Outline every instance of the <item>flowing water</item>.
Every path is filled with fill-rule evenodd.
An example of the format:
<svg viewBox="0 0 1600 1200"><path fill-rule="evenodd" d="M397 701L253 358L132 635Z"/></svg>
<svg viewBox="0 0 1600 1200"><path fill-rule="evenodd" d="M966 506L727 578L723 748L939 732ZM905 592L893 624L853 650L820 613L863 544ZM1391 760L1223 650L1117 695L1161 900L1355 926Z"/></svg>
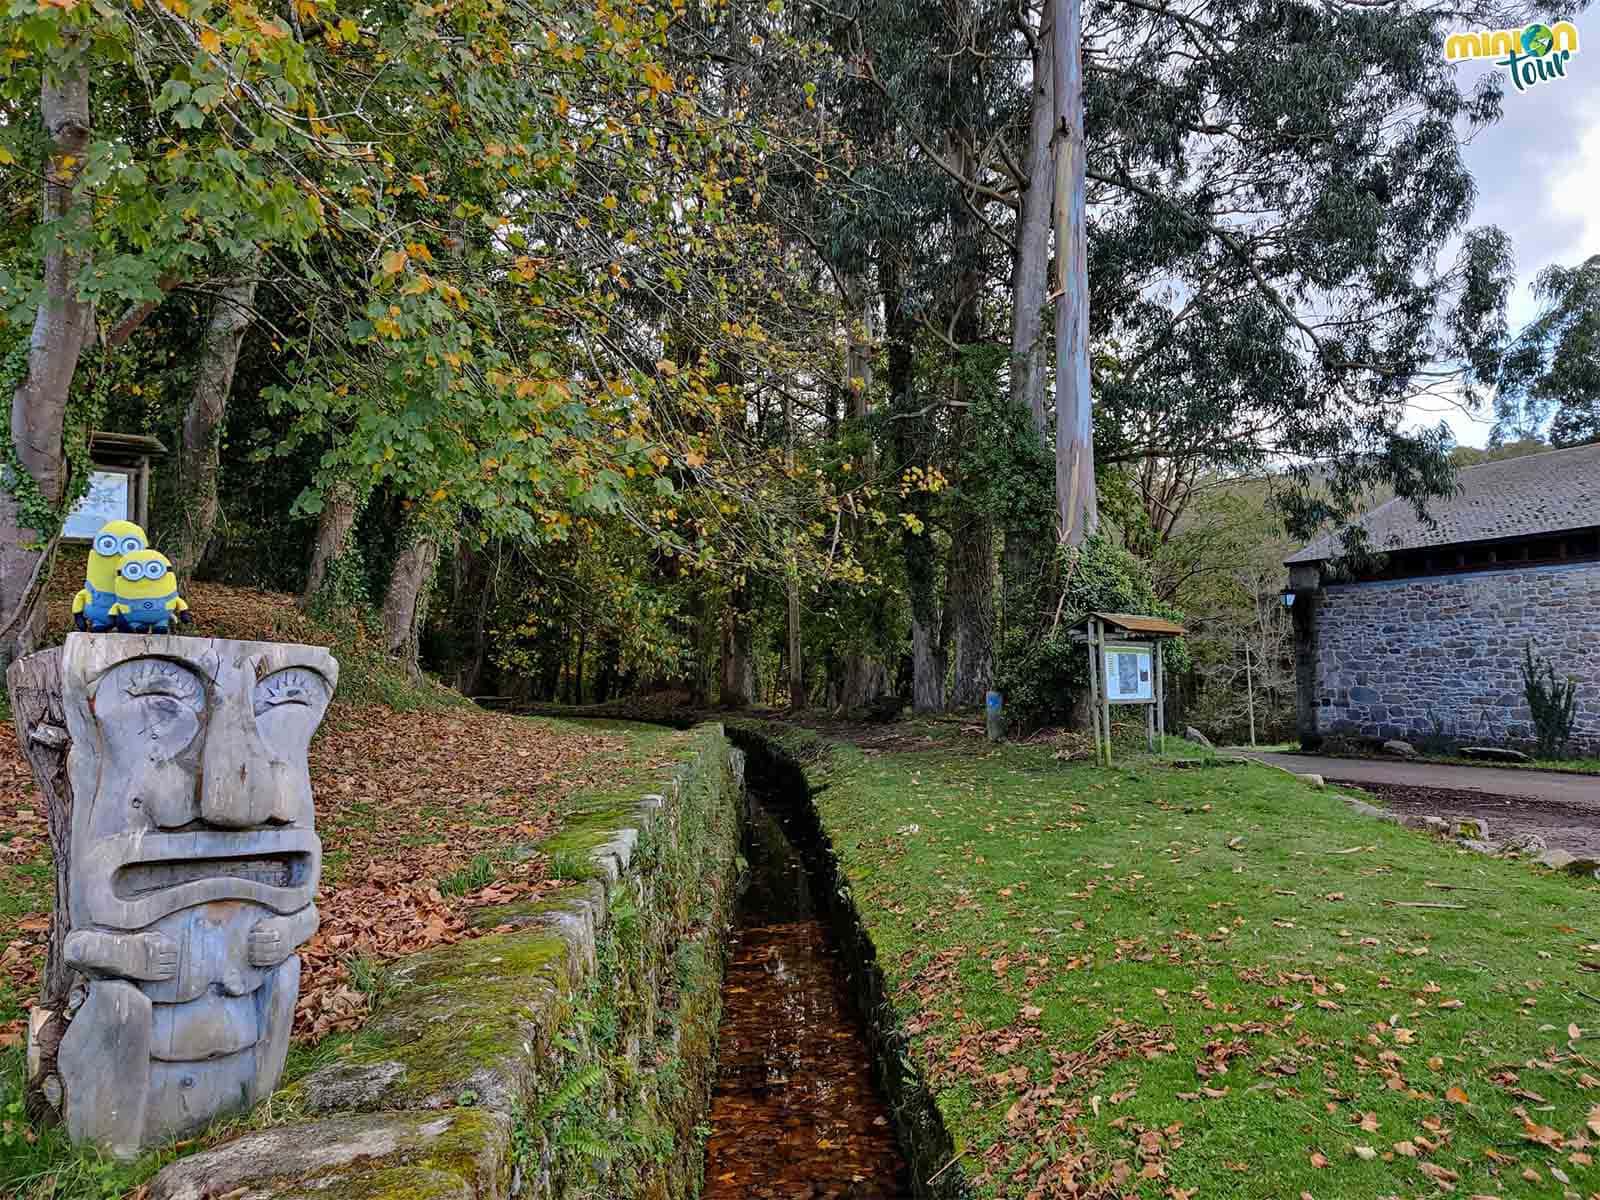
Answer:
<svg viewBox="0 0 1600 1200"><path fill-rule="evenodd" d="M812 901L811 884L801 858L772 811L752 796L743 849L751 868L750 883L741 898L724 987L718 1075L712 1102L704 1200L834 1199L885 1200L912 1195L888 1110L874 1083L870 1057L834 944Z"/></svg>

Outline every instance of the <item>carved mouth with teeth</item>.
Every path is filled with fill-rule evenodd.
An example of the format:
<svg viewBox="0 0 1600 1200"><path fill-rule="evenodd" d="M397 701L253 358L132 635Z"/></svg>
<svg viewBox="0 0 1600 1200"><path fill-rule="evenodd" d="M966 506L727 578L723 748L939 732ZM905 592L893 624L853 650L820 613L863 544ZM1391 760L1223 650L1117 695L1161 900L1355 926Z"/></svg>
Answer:
<svg viewBox="0 0 1600 1200"><path fill-rule="evenodd" d="M177 886L205 880L239 880L274 888L292 888L300 886L309 878L313 863L309 852L291 852L131 862L120 868L113 877L113 889L118 899L129 901Z"/></svg>
<svg viewBox="0 0 1600 1200"><path fill-rule="evenodd" d="M262 829L247 833L196 829L187 832L154 834L141 832L104 839L95 845L81 865L80 878L109 880L110 887L85 888L79 893L87 919L108 928L140 929L179 909L219 901L245 901L281 914L295 912L313 902L321 857L321 845L313 831L302 829Z"/></svg>

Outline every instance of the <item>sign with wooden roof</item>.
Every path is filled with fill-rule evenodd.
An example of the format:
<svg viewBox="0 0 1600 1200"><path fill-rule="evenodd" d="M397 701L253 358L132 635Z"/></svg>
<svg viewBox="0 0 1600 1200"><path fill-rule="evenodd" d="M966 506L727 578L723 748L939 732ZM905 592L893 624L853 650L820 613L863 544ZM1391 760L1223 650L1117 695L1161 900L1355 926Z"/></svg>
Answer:
<svg viewBox="0 0 1600 1200"><path fill-rule="evenodd" d="M1160 638L1185 636L1187 632L1185 627L1168 619L1154 616L1107 612L1089 612L1072 625L1072 632L1082 637L1087 636L1092 622L1099 620L1108 631L1135 638Z"/></svg>
<svg viewBox="0 0 1600 1200"><path fill-rule="evenodd" d="M1152 751L1160 749L1164 740L1164 676L1160 643L1187 634L1184 626L1169 619L1148 615L1094 611L1082 615L1071 628L1070 636L1087 644L1092 712L1098 759L1109 766L1111 755L1111 705L1143 705L1146 710L1147 744Z"/></svg>

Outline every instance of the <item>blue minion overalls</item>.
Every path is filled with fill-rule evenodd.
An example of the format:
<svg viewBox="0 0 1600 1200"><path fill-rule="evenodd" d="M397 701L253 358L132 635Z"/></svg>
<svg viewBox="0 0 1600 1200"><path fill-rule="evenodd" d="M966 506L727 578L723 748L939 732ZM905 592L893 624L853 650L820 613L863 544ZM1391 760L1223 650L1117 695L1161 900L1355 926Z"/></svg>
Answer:
<svg viewBox="0 0 1600 1200"><path fill-rule="evenodd" d="M166 632L174 616L173 611L166 606L179 594L176 588L165 595L157 597L125 598L120 602L131 611L122 615L123 621L133 630L141 632Z"/></svg>
<svg viewBox="0 0 1600 1200"><path fill-rule="evenodd" d="M111 606L117 602L117 597L114 591L101 591L85 580L84 590L88 592L90 599L84 606L83 615L89 628L99 630L109 629L113 624L113 619L110 613Z"/></svg>

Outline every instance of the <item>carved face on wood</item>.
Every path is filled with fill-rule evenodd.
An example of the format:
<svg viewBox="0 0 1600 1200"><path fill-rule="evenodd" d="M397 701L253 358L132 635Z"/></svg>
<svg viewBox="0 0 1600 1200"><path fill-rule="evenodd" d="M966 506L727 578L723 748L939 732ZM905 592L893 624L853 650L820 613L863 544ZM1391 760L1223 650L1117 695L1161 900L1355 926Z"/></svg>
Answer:
<svg viewBox="0 0 1600 1200"><path fill-rule="evenodd" d="M280 1074L299 980L294 950L316 930L315 896L321 861L307 761L307 747L331 700L338 665L325 648L175 637L70 635L62 657L63 698L71 740L68 762L73 798L66 956L89 980L88 1000L69 1026L61 1056L69 1131L123 1153L187 1130L269 1092ZM112 1029L118 1057L130 1056L124 1080L102 1077ZM101 1035L79 1026L86 1019L108 1027ZM79 1058L92 1074L72 1078ZM128 1091L137 1085L145 1094L136 1105Z"/></svg>

